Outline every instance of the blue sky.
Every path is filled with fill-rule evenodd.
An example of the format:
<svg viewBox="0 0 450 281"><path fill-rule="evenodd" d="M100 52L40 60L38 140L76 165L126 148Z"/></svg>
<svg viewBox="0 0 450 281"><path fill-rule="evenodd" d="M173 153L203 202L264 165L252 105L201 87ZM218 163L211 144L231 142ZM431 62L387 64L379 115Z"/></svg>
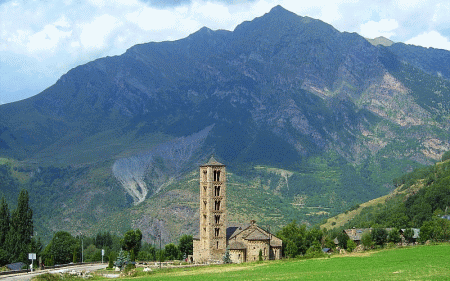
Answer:
<svg viewBox="0 0 450 281"><path fill-rule="evenodd" d="M321 19L341 31L356 32L368 38L384 36L394 41L423 46L450 50L450 2L441 0L430 1L408 0L343 0L339 1L319 0L310 1L290 0L254 0L248 1L222 0L59 0L0 0L0 104L16 101L36 94L55 83L58 78L72 68L100 57L122 54L127 49L135 44L153 41L173 40L185 37L204 26L214 29L223 29L232 30L243 21L252 19L270 11L272 7L279 5L299 15Z"/></svg>

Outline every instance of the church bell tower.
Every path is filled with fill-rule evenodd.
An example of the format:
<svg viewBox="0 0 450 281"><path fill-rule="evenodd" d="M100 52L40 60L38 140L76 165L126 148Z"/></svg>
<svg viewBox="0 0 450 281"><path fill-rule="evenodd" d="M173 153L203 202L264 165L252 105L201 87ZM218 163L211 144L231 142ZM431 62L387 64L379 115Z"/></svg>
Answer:
<svg viewBox="0 0 450 281"><path fill-rule="evenodd" d="M226 166L218 162L212 156L208 162L200 167L200 217L199 246L203 262L221 261L226 251L226 176Z"/></svg>

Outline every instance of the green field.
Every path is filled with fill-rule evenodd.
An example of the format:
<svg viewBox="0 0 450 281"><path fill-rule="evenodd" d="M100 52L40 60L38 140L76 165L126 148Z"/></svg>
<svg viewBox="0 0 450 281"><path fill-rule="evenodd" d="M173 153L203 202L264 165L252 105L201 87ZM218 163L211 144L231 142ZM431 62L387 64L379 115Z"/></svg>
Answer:
<svg viewBox="0 0 450 281"><path fill-rule="evenodd" d="M183 269L175 269L168 272L160 273L155 272L150 275L120 280L252 280L450 280L450 244L439 244L441 245L408 247L397 249L392 249L355 254L341 255L334 255L329 258L304 260L290 260L243 264L239 265L223 265Z"/></svg>

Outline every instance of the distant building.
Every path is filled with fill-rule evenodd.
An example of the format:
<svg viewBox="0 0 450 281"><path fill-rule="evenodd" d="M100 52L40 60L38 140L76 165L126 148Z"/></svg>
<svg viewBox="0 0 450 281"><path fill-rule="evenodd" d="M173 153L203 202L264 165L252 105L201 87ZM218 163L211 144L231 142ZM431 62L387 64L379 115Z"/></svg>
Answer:
<svg viewBox="0 0 450 281"><path fill-rule="evenodd" d="M213 263L222 262L225 254L228 249L232 263L238 263L258 260L260 251L264 260L281 258L281 253L282 241L267 231L258 226L254 220L247 225L231 226L227 227L226 213L226 166L218 162L212 157L208 162L200 167L200 224L198 236L194 236L193 247L193 262L198 263Z"/></svg>
<svg viewBox="0 0 450 281"><path fill-rule="evenodd" d="M362 236L366 233L371 233L372 229L373 228L353 228L351 229L345 229L344 231L350 239L354 241L357 245L360 245L361 243ZM412 228L414 234L412 238L413 242L416 242L419 237L420 231L420 229L416 228ZM403 236L403 231L404 233L405 229L401 229L400 228L399 233L400 234L402 239L402 243L405 243L405 240ZM394 228L385 228L385 229L388 233ZM336 238L334 243L338 244L338 242Z"/></svg>

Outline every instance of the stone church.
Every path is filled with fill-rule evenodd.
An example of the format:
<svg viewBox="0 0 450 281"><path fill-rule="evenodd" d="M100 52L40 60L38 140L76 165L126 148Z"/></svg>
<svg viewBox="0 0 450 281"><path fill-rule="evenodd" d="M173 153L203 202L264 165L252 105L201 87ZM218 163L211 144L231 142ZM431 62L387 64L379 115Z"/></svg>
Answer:
<svg viewBox="0 0 450 281"><path fill-rule="evenodd" d="M273 235L260 227L252 220L249 224L235 225L227 225L226 192L226 166L218 162L212 157L207 163L200 166L200 226L198 236L194 237L193 244L193 263L211 263L222 262L226 251L228 249L233 263L239 263L259 260L260 249L264 260L275 259L281 259L281 254L282 240Z"/></svg>

